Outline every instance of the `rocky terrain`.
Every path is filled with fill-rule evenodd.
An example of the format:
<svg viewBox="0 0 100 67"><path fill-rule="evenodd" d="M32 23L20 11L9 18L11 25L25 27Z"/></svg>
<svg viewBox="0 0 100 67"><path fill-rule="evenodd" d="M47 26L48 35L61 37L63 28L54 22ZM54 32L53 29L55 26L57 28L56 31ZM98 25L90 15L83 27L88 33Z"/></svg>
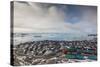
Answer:
<svg viewBox="0 0 100 67"><path fill-rule="evenodd" d="M32 65L45 64L49 64L64 63L79 62L81 62L81 60L73 59L71 59L65 58L65 55L62 51L62 49L69 48L73 46L75 47L88 48L96 48L97 50L97 43L95 39L91 40L87 41L89 40L78 41L55 41L49 40L37 41L29 42L21 43L17 45L14 46L13 50L13 54L14 64L15 66L26 65ZM82 63L84 61L92 61L94 60L84 59L86 60L82 60Z"/></svg>

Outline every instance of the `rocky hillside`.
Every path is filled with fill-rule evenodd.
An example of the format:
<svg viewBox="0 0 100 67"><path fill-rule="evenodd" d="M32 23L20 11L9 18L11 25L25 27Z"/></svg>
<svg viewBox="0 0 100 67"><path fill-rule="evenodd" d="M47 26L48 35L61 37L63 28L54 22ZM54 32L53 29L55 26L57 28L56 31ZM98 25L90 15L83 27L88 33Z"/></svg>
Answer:
<svg viewBox="0 0 100 67"><path fill-rule="evenodd" d="M22 65L30 65L45 64L53 64L58 63L73 62L78 62L78 60L70 61L68 60L70 59L65 58L65 55L62 51L62 49L69 48L75 46L73 47L88 48L97 48L97 42L93 40L87 41L88 40L80 41L55 41L49 40L45 40L43 41L39 41L27 42L19 44L14 46L13 51L14 65L19 65L17 66Z"/></svg>

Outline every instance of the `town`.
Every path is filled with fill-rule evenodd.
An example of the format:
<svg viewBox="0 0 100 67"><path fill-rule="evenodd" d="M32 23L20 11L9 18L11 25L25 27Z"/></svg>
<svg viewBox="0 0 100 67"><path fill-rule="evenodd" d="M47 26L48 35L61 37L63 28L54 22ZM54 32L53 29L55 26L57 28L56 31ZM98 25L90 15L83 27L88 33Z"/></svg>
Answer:
<svg viewBox="0 0 100 67"><path fill-rule="evenodd" d="M48 64L63 63L79 62L80 62L84 60L87 61L93 61L97 60L97 38L94 38L90 40L71 41L66 41L50 40L36 41L21 43L17 45L15 45L13 49L14 53L13 52L14 56L14 64L17 65L28 65L33 64L31 65L42 64Z"/></svg>

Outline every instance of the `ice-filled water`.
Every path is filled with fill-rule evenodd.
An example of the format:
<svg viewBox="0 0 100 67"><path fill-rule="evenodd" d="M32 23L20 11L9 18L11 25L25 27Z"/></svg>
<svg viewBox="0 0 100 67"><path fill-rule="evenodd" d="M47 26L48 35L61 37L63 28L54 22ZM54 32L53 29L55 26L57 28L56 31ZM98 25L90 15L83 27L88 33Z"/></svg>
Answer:
<svg viewBox="0 0 100 67"><path fill-rule="evenodd" d="M64 33L14 33L14 45L20 44L21 43L34 41L47 40L61 40L59 41L63 40L67 41L71 41L74 40L72 41L77 40L87 40L92 38L94 37L88 37L88 35L72 34Z"/></svg>

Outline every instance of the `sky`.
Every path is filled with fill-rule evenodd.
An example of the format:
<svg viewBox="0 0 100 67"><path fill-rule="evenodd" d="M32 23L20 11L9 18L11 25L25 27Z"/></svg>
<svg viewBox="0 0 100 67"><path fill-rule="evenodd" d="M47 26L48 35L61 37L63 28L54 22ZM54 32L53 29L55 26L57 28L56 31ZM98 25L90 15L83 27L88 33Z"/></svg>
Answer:
<svg viewBox="0 0 100 67"><path fill-rule="evenodd" d="M60 4L47 3L43 3L27 2L23 2L15 1L13 7L14 5L14 32L17 33L66 33L83 34L96 34L97 32L97 7L95 6L88 6L76 5Z"/></svg>

